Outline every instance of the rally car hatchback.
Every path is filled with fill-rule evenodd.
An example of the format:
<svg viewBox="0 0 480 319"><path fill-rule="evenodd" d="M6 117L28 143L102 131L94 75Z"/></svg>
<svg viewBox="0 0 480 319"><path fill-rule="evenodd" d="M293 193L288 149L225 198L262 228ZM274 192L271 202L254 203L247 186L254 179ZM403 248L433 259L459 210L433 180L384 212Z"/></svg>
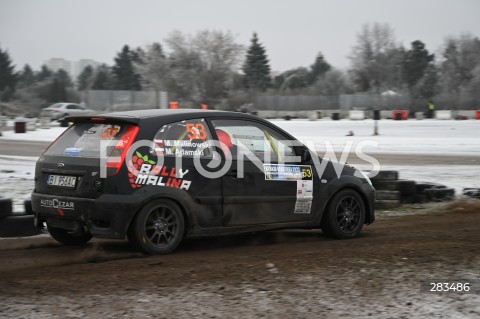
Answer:
<svg viewBox="0 0 480 319"><path fill-rule="evenodd" d="M147 254L164 254L172 252L185 237L228 234L243 232L291 228L320 228L327 234L337 238L351 238L357 235L365 224L370 224L375 220L373 207L375 192L368 178L350 166L340 164L322 159L289 134L267 121L251 115L231 112L190 110L146 110L86 116L70 117L72 124L55 142L50 145L37 162L32 203L37 227L46 227L53 238L67 245L84 244L93 237L128 239L135 248Z"/></svg>

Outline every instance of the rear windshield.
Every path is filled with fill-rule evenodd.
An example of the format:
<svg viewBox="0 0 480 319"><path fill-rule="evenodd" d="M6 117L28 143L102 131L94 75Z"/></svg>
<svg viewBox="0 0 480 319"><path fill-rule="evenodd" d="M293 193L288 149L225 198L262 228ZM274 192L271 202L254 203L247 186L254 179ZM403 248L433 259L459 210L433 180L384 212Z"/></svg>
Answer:
<svg viewBox="0 0 480 319"><path fill-rule="evenodd" d="M78 123L71 126L45 153L45 155L57 155L83 157L91 157L100 158L100 140L107 140L116 141L120 138L129 126L128 124L114 124L82 123Z"/></svg>

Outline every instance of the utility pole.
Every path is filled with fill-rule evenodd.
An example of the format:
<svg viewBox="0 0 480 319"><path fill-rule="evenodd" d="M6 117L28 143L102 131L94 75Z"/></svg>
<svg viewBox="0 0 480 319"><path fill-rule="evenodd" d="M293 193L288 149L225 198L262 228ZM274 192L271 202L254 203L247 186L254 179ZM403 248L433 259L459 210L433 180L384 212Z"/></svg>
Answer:
<svg viewBox="0 0 480 319"><path fill-rule="evenodd" d="M374 126L374 130L373 134L374 136L379 135L378 130L378 120L380 120L380 110L376 109L373 110Z"/></svg>

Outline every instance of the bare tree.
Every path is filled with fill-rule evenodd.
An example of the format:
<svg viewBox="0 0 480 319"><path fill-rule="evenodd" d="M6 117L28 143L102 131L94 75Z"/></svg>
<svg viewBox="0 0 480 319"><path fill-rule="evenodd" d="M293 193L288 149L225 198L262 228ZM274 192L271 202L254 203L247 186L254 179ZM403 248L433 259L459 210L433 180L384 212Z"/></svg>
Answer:
<svg viewBox="0 0 480 319"><path fill-rule="evenodd" d="M396 41L393 29L387 24L374 23L373 25L368 24L364 25L362 30L357 36L357 43L353 48L350 58L352 65L352 71L353 79L357 87L361 91L370 91L379 92L383 90L394 89L399 89L402 87L401 72L401 62L403 58L404 49L396 43Z"/></svg>
<svg viewBox="0 0 480 319"><path fill-rule="evenodd" d="M154 44L147 45L144 50L138 50L139 60L135 64L136 71L140 74L146 85L152 88L156 91L165 90L168 77L168 62L160 43L152 43Z"/></svg>
<svg viewBox="0 0 480 319"><path fill-rule="evenodd" d="M228 96L228 91L232 86L235 73L239 69L243 50L243 46L236 43L235 38L230 32L205 30L197 32L194 36L189 35L185 35L178 31L175 31L165 40L169 50L168 65L168 78L167 85L169 89L175 91L179 97L198 103L205 103L210 104L215 103Z"/></svg>
<svg viewBox="0 0 480 319"><path fill-rule="evenodd" d="M343 72L337 69L331 69L328 71L314 83L310 89L310 91L314 94L324 95L329 96L335 96L347 93L351 91L351 86L349 82L348 76Z"/></svg>
<svg viewBox="0 0 480 319"><path fill-rule="evenodd" d="M460 101L460 97L462 90L467 88L476 75L475 71L477 66L480 66L480 41L479 39L468 34L465 34L458 37L453 37L446 39L445 48L443 51L443 58L441 62L441 84L443 92L446 93L454 94L457 105Z"/></svg>

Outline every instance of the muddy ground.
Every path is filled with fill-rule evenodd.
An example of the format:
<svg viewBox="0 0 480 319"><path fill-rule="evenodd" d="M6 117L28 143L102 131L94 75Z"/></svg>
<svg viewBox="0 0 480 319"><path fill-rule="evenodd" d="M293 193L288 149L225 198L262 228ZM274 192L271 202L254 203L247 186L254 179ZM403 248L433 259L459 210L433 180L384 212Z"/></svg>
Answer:
<svg viewBox="0 0 480 319"><path fill-rule="evenodd" d="M293 230L188 240L172 255L147 257L132 250L126 241L94 240L83 248L61 247L46 235L15 239L0 239L0 318L97 318L114 317L189 318L193 317L210 318L341 318L345 317L368 318L480 318L480 295L454 293L433 294L420 292L420 281L432 279L480 279L480 203L462 203L453 205L408 206L392 212L379 212L379 218L374 224L366 227L359 238L351 240L331 240L318 230Z"/></svg>

